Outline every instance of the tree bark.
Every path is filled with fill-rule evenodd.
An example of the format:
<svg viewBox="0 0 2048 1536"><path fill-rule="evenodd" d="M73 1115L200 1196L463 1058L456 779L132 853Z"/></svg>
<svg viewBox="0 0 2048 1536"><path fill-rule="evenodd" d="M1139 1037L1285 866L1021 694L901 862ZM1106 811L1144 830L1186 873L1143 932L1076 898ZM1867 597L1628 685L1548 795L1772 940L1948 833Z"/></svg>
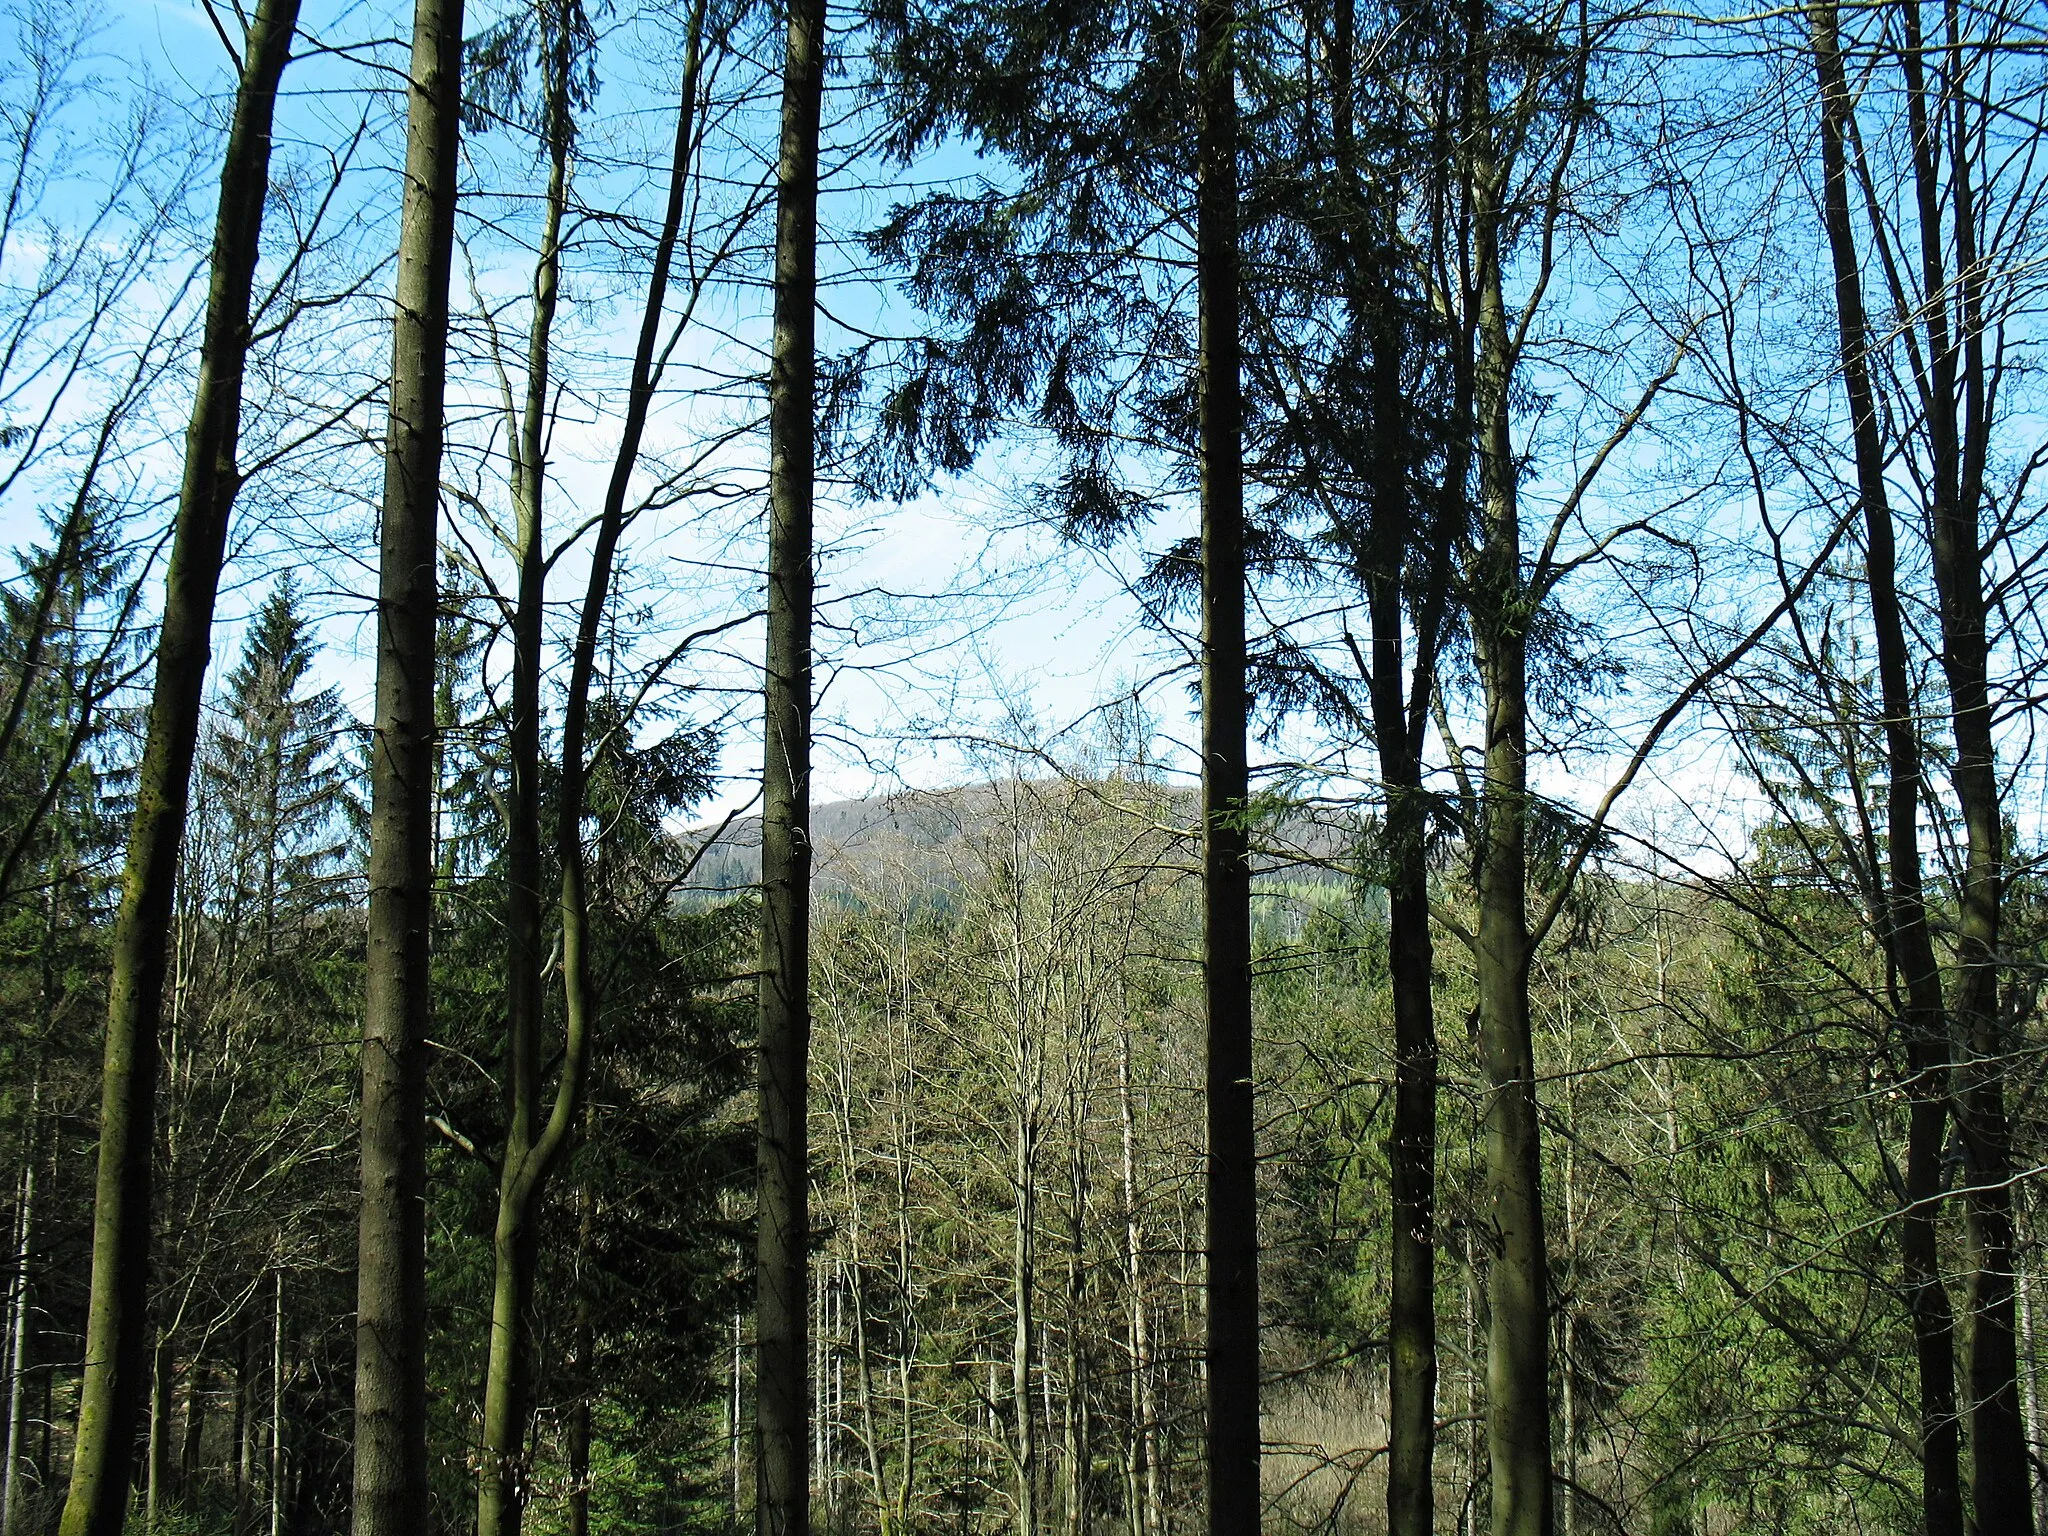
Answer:
<svg viewBox="0 0 2048 1536"><path fill-rule="evenodd" d="M1919 1442L1923 1470L1922 1513L1929 1536L1959 1536L1963 1529L1952 1316L1939 1270L1936 1218L1948 1100L1949 1043L1940 982L1924 901L1917 831L1923 772L1905 633L1897 589L1894 525L1884 478L1884 454L1868 361L1868 333L1850 205L1846 143L1852 107L1840 54L1833 0L1821 0L1809 14L1810 37L1820 91L1823 212L1833 271L1839 349L1850 408L1857 486L1865 525L1867 582L1876 645L1886 747L1888 876L1885 941L1899 978L1898 1010L1908 1046L1909 1112L1904 1208L1899 1223L1901 1254L1919 1378Z"/></svg>
<svg viewBox="0 0 2048 1536"><path fill-rule="evenodd" d="M572 1326L572 1342L574 1366L573 1397L568 1416L567 1437L569 1536L588 1536L591 1433L591 1400L597 1386L593 1367L594 1319L586 1270L590 1257L595 1217L594 1190L586 1177L578 1187L578 1238L576 1271L579 1287Z"/></svg>
<svg viewBox="0 0 2048 1536"><path fill-rule="evenodd" d="M1951 779L1964 824L1964 859L1957 915L1954 1013L1963 1048L1957 1116L1970 1173L1966 1209L1972 1261L1968 1311L1972 1517L1976 1530L2030 1536L2034 1528L2032 1473L2018 1383L2011 1132L2002 1089L2010 1046L1998 996L2004 874L2003 815L1993 732L1987 599L1981 529L1984 467L1992 423L1980 300L1985 271L1978 248L1968 69L1955 11L1947 11L1945 85L1929 113L1918 0L1907 0L1905 66L1922 264L1920 316L1930 377L1924 395L1932 463L1929 534L1955 751ZM1948 218L1944 221L1938 127L1948 127ZM1951 286L1941 238L1945 221L1955 235L1957 272ZM1936 123L1945 101L1952 121Z"/></svg>
<svg viewBox="0 0 2048 1536"><path fill-rule="evenodd" d="M151 1356L151 1372L146 1444L146 1468L144 1486L144 1528L149 1532L157 1529L165 1512L170 1491L171 1447L171 1421L175 1367L174 1338L170 1329L160 1329Z"/></svg>
<svg viewBox="0 0 2048 1536"><path fill-rule="evenodd" d="M195 1354L189 1365L185 1394L186 1410L177 1467L178 1485L183 1495L189 1498L200 1477L203 1457L208 1398L212 1379L212 1364L204 1354Z"/></svg>
<svg viewBox="0 0 2048 1536"><path fill-rule="evenodd" d="M1203 953L1206 1038L1207 1458L1209 1527L1214 1536L1257 1536L1261 1519L1258 1253L1253 1069L1247 725L1246 588L1239 319L1238 150L1234 0L1202 0L1196 11L1195 61L1199 72L1198 227L1202 672Z"/></svg>
<svg viewBox="0 0 2048 1536"><path fill-rule="evenodd" d="M369 930L362 1060L361 1206L359 1223L353 1525L355 1536L408 1536L427 1507L424 1058L430 1015L436 631L438 602L437 527L461 97L463 0L415 0L381 538L369 873Z"/></svg>
<svg viewBox="0 0 2048 1536"><path fill-rule="evenodd" d="M1392 1265L1389 1310L1390 1425L1389 1429L1388 1518L1391 1536L1429 1536L1434 1527L1433 1466L1437 1364L1436 1359L1434 1205L1438 1055L1432 995L1433 942L1430 927L1420 743L1402 694L1402 620L1397 573L1370 596L1373 648L1372 704L1386 801L1385 854L1389 906L1388 959L1394 1018L1395 1080L1393 1121L1389 1145L1392 1206ZM1419 657L1416 690L1427 697L1429 667ZM1401 556L1391 550L1395 573Z"/></svg>
<svg viewBox="0 0 2048 1536"><path fill-rule="evenodd" d="M1365 582L1371 639L1367 682L1385 806L1382 855L1389 906L1387 950L1394 1018L1395 1088L1389 1151L1392 1229L1389 1317L1388 1529L1392 1536L1431 1536L1434 1528L1434 1447L1437 1380L1434 1219L1438 1053L1432 994L1433 944L1428 904L1427 830L1422 765L1423 723L1435 683L1436 650L1448 573L1442 553L1425 551L1434 591L1407 580L1411 549L1424 550L1430 532L1418 525L1411 487L1399 324L1388 285L1367 280L1357 298L1357 319L1368 331L1368 389L1376 436ZM1337 143L1367 247L1381 245L1380 218L1357 166L1349 106L1352 8L1347 0L1338 9ZM1417 650L1411 675L1405 663L1404 616L1416 609ZM1381 255L1370 248L1354 252L1354 262L1379 266Z"/></svg>
<svg viewBox="0 0 2048 1536"><path fill-rule="evenodd" d="M483 1447L478 1483L477 1536L517 1536L529 1488L526 1447L532 1371L530 1340L538 1248L538 1184L528 1173L541 1114L544 937L542 927L540 769L546 555L543 526L552 329L560 287L560 232L567 192L571 135L568 99L571 39L565 16L551 9L552 35L543 34L542 85L549 163L540 251L534 279L524 396L518 411L506 400L518 585L513 614L506 870L506 1099L508 1114L493 1242L494 1284L483 1405Z"/></svg>
<svg viewBox="0 0 2048 1536"><path fill-rule="evenodd" d="M758 1536L808 1536L807 1244L809 1238L806 1117L809 1033L810 761L811 752L816 255L819 139L826 37L826 0L793 0L788 9L777 185L774 334L769 380L770 472L762 831L757 1246L756 1506Z"/></svg>
<svg viewBox="0 0 2048 1536"><path fill-rule="evenodd" d="M1497 1536L1548 1536L1553 1527L1547 1253L1541 1185L1540 1138L1528 990L1531 953L1526 901L1527 755L1527 580L1522 568L1521 530L1508 401L1512 354L1499 245L1503 172L1493 157L1489 123L1474 126L1470 156L1478 351L1475 396L1482 529L1468 597L1485 710L1483 782L1476 830L1478 919L1475 964L1481 1064L1488 1084L1485 1105L1485 1205L1489 1243L1486 1384L1492 1527Z"/></svg>
<svg viewBox="0 0 2048 1536"><path fill-rule="evenodd" d="M84 1370L61 1536L116 1536L124 1522L139 1413L147 1398L148 1346L147 1298L158 1044L173 897L210 650L210 634L232 505L240 486L238 444L244 370L250 342L250 306L266 197L276 90L291 51L299 0L259 0L248 30L222 173L205 322L166 585L148 727L136 781L135 808L112 947Z"/></svg>
<svg viewBox="0 0 2048 1536"><path fill-rule="evenodd" d="M1039 1462L1036 1418L1031 1402L1032 1365L1036 1349L1036 1147L1038 1128L1020 978L1018 984L1016 1049L1017 1061L1012 1179L1013 1185L1012 1259L1011 1269L1012 1327L1010 1363L1016 1536L1038 1536L1039 1518L1038 1503Z"/></svg>
<svg viewBox="0 0 2048 1536"><path fill-rule="evenodd" d="M1152 1357L1150 1313L1146 1298L1144 1262L1145 1236L1138 1191L1135 1108L1133 1099L1131 1027L1127 1017L1119 1021L1118 1092L1122 1158L1122 1188L1125 1210L1125 1257L1130 1298L1131 1405L1133 1424L1129 1449L1128 1495L1131 1502L1130 1536L1157 1536L1162 1511L1158 1438L1158 1411Z"/></svg>
<svg viewBox="0 0 2048 1536"><path fill-rule="evenodd" d="M37 1173L33 1143L41 1088L38 1079L30 1110L30 1148L21 1177L13 1282L10 1295L8 1383L4 1460L0 1465L0 1536L14 1536L26 1436L26 1405L25 1378L28 1367L33 1316L30 1305L30 1264L33 1253Z"/></svg>
<svg viewBox="0 0 2048 1536"><path fill-rule="evenodd" d="M269 1536L282 1536L285 1487L286 1451L286 1425L283 1272L281 1268L273 1271L273 1304L270 1377L271 1395L269 1467Z"/></svg>

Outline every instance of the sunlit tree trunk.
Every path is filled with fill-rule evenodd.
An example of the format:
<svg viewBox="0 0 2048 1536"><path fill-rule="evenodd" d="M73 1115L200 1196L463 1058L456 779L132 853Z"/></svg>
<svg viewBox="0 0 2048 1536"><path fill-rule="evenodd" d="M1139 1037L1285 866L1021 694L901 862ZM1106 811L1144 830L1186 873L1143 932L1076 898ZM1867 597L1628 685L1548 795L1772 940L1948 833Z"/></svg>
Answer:
<svg viewBox="0 0 2048 1536"><path fill-rule="evenodd" d="M435 695L438 582L437 528L461 98L463 0L416 0L408 90L408 115L381 530L369 868L368 949L362 1059L362 1130L352 1522L355 1536L410 1536L427 1504L424 1059L430 1017Z"/></svg>
<svg viewBox="0 0 2048 1536"><path fill-rule="evenodd" d="M21 1175L16 1224L15 1265L9 1303L7 1399L4 1462L0 1462L0 1536L14 1536L26 1438L26 1381L33 1324L30 1262L34 1249L37 1184L34 1139L41 1085L39 1079L31 1098L29 1121L31 1130L29 1152Z"/></svg>
<svg viewBox="0 0 2048 1536"><path fill-rule="evenodd" d="M116 1536L124 1522L139 1414L148 1400L148 1280L158 1041L175 882L210 650L210 634L232 506L241 483L238 444L253 287L268 183L276 89L291 54L298 0L259 0L249 25L221 177L206 314L160 626L148 727L135 784L135 807L112 946L84 1366L62 1536Z"/></svg>

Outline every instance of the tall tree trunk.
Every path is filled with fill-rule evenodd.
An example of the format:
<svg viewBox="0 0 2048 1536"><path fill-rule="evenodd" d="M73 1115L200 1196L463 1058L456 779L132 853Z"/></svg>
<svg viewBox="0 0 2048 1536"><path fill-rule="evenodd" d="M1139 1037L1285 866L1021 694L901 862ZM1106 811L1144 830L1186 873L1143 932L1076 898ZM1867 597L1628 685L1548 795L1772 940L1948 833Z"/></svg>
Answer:
<svg viewBox="0 0 2048 1536"><path fill-rule="evenodd" d="M483 1406L483 1443L478 1485L477 1536L517 1536L529 1487L525 1454L532 1368L530 1339L538 1241L537 1200L529 1195L528 1163L539 1131L541 1105L544 938L542 929L540 772L546 554L543 525L552 333L560 286L560 231L566 200L571 142L568 95L572 37L561 6L544 7L542 90L549 163L522 403L505 403L516 548L517 590L513 615L506 892L506 1101L508 1109L493 1246L494 1282Z"/></svg>
<svg viewBox="0 0 2048 1536"><path fill-rule="evenodd" d="M1368 387L1376 434L1374 502L1365 581L1371 632L1368 683L1385 809L1382 861L1389 900L1388 961L1394 1016L1395 1077L1393 1122L1389 1144L1392 1228L1389 1322L1388 1529L1392 1536L1430 1536L1434 1528L1434 1446L1437 1379L1434 1219L1438 1053L1432 994L1433 943L1428 906L1427 830L1422 771L1423 724L1434 689L1437 638L1449 569L1436 557L1433 588L1412 592L1406 576L1411 549L1426 546L1409 483L1400 333L1389 286L1368 277L1356 318L1368 330ZM1367 245L1353 260L1379 267L1382 217L1356 164L1350 110L1351 3L1339 5L1339 144ZM1411 678L1405 663L1404 615L1416 611L1417 650Z"/></svg>
<svg viewBox="0 0 2048 1536"><path fill-rule="evenodd" d="M809 1536L806 1272L808 1233L807 1079L809 1036L810 760L811 752L816 255L819 139L826 37L826 0L791 0L788 10L777 184L774 333L770 372L770 476L762 834L757 1244L756 1508L758 1536Z"/></svg>
<svg viewBox="0 0 2048 1536"><path fill-rule="evenodd" d="M1527 760L1526 577L1522 567L1521 529L1509 411L1512 352L1501 265L1502 179L1483 116L1471 131L1470 162L1478 355L1475 396L1482 528L1468 598L1485 711L1483 784L1476 831L1478 920L1475 964L1481 1064L1485 1075L1485 1206L1489 1240L1486 1384L1492 1527L1497 1536L1549 1536L1553 1526L1547 1261L1541 1186L1540 1139L1529 1003L1530 942L1526 898Z"/></svg>
<svg viewBox="0 0 2048 1536"><path fill-rule="evenodd" d="M1964 861L1957 915L1954 1012L1964 1048L1957 1117L1969 1166L1968 1226L1972 1259L1968 1317L1973 1520L1976 1530L2030 1536L2034 1526L2031 1466L2018 1385L2011 1135L2002 1087L2010 1048L1997 994L2003 886L2003 814L1993 734L1987 601L1981 529L1983 479L1991 422L1981 303L1984 265L1979 254L1969 72L1958 12L1947 7L1943 88L1929 111L1918 0L1907 0L1905 65L1921 250L1921 321L1930 376L1924 394L1933 470L1929 533L1955 752L1951 777L1964 825ZM1943 217L1939 134L1948 129L1948 219ZM1953 230L1957 271L1951 288L1942 240L1944 224Z"/></svg>
<svg viewBox="0 0 2048 1536"><path fill-rule="evenodd" d="M1131 1536L1155 1536L1160 1528L1162 1504L1159 1480L1158 1411L1152 1362L1151 1319L1145 1293L1143 1219L1139 1208L1135 1109L1133 1096L1131 1028L1127 1017L1119 1020L1118 1092L1121 1141L1127 1277L1130 1295L1131 1404L1133 1423L1130 1445L1129 1496L1132 1502Z"/></svg>
<svg viewBox="0 0 2048 1536"><path fill-rule="evenodd" d="M1030 1402L1036 1327L1034 1303L1036 1290L1035 1251L1036 1203L1035 1126L1028 1086L1020 1081L1012 1176L1014 1188L1011 1279L1012 1309L1010 1392L1013 1413L1012 1456L1015 1480L1015 1536L1038 1536L1038 1445L1035 1413ZM1021 1032L1017 1048L1027 1049Z"/></svg>
<svg viewBox="0 0 2048 1536"><path fill-rule="evenodd" d="M1901 1253L1919 1377L1919 1439L1923 1473L1922 1512L1929 1536L1959 1536L1963 1529L1952 1316L1939 1271L1936 1221L1948 1091L1948 1040L1940 984L1923 895L1917 828L1923 771L1905 633L1897 591L1894 527L1884 477L1885 461L1868 362L1868 334L1850 206L1846 144L1852 107L1840 54L1834 4L1823 0L1808 15L1820 95L1823 211L1832 262L1840 354L1851 414L1857 489L1865 524L1867 583L1876 643L1887 760L1888 883L1885 939L1899 980L1898 1010L1906 1038L1910 1081L1905 1203L1899 1222Z"/></svg>
<svg viewBox="0 0 2048 1536"><path fill-rule="evenodd" d="M178 1486L188 1499L199 1481L203 1458L208 1399L213 1378L212 1364L204 1354L196 1352L189 1365L185 1394L186 1411L177 1466Z"/></svg>
<svg viewBox="0 0 2048 1536"><path fill-rule="evenodd" d="M144 1528L149 1531L157 1530L166 1511L171 1469L171 1421L175 1367L174 1336L168 1328L162 1328L151 1354L151 1376L146 1441L146 1469L144 1485Z"/></svg>
<svg viewBox="0 0 2048 1536"><path fill-rule="evenodd" d="M61 1536L116 1536L124 1521L139 1414L147 1398L148 1346L147 1296L159 1030L174 890L210 649L210 634L232 505L240 486L238 441L253 285L269 178L271 131L278 82L290 56L299 0L259 0L248 30L221 178L206 316L157 648L157 664L112 948L84 1371Z"/></svg>
<svg viewBox="0 0 2048 1536"><path fill-rule="evenodd" d="M1088 1273L1086 1254L1088 1192L1086 1098L1078 1081L1069 1081L1067 1092L1069 1155L1069 1236L1066 1284L1066 1351L1068 1388L1064 1412L1065 1446L1065 1478L1063 1520L1065 1536L1086 1536L1092 1461L1089 1367L1084 1331L1087 1325ZM1078 1073L1081 1054L1079 1049L1068 1070ZM1085 990L1093 978L1084 975L1078 979Z"/></svg>
<svg viewBox="0 0 2048 1536"><path fill-rule="evenodd" d="M568 1497L568 1536L588 1536L591 1433L590 1404L596 1385L593 1363L594 1316L586 1270L590 1260L595 1218L594 1190L587 1176L580 1181L577 1194L578 1227L576 1272L579 1286L572 1326L572 1343L574 1367L573 1392L567 1425Z"/></svg>
<svg viewBox="0 0 2048 1536"><path fill-rule="evenodd" d="M1246 589L1239 320L1238 149L1234 0L1201 0L1195 16L1199 106L1197 237L1200 419L1203 971L1206 1024L1206 1367L1209 1530L1216 1536L1257 1536L1261 1518L1258 1252L1253 1068L1247 724Z"/></svg>
<svg viewBox="0 0 2048 1536"><path fill-rule="evenodd" d="M29 1364L33 1312L30 1305L30 1262L33 1254L37 1175L34 1146L40 1088L39 1078L30 1105L30 1152L21 1175L13 1281L9 1302L9 1355L4 1462L0 1462L0 1536L14 1536L26 1437L26 1404L25 1379Z"/></svg>
<svg viewBox="0 0 2048 1536"><path fill-rule="evenodd" d="M256 1371L253 1352L255 1327L253 1319L245 1312L235 1325L236 1349L236 1376L233 1425L233 1504L231 1528L235 1536L247 1536L253 1527L254 1439L256 1421Z"/></svg>
<svg viewBox="0 0 2048 1536"><path fill-rule="evenodd" d="M282 1536L286 1469L286 1423L283 1273L281 1268L273 1271L273 1303L270 1376L271 1394L269 1468L269 1536Z"/></svg>
<svg viewBox="0 0 2048 1536"><path fill-rule="evenodd" d="M369 871L368 953L362 1059L361 1202L358 1241L353 1528L356 1536L409 1536L427 1505L424 1055L430 1016L438 503L443 440L449 282L457 192L463 20L463 0L415 0L381 536Z"/></svg>
<svg viewBox="0 0 2048 1536"><path fill-rule="evenodd" d="M1385 827L1386 876L1389 901L1388 956L1394 1014L1395 1102L1389 1149L1393 1224L1389 1336L1390 1392L1388 1518L1391 1536L1429 1536L1434 1527L1433 1467L1437 1365L1436 1356L1434 1211L1438 1054L1432 995L1433 942L1429 924L1424 803L1419 744L1401 695L1401 606L1397 591L1377 593L1371 600L1374 647L1373 706L1387 809ZM1418 689L1427 694L1426 678L1418 677Z"/></svg>
<svg viewBox="0 0 2048 1536"><path fill-rule="evenodd" d="M567 102L572 40L565 28L549 42L550 181L523 410L518 413L513 481L519 520L520 582L516 624L512 894L508 902L509 1098L510 1108L494 1240L495 1282L484 1408L486 1469L479 1481L478 1536L506 1536L519 1530L527 1493L523 1455L531 1416L533 1307L539 1218L548 1181L567 1153L584 1104L597 1020L582 820L590 766L585 750L598 646L618 548L628 520L626 502L660 368L657 349L695 149L694 128L706 8L701 2L691 9L664 221L656 247L631 370L625 416L600 518L573 651L564 718L557 831L565 1030L555 1094L544 1121L541 1117L539 849L539 713L545 557L541 514L551 329L559 283L559 228L564 209L571 133ZM571 1506L587 1520L587 1491L579 1474ZM588 1405L581 1405L583 1444L587 1471Z"/></svg>

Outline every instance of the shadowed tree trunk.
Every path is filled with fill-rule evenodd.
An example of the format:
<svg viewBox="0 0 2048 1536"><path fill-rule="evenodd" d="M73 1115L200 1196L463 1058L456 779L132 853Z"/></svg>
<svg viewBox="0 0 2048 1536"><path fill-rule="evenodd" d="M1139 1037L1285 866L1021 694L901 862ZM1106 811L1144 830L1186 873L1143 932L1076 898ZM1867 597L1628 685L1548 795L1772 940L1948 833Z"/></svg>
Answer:
<svg viewBox="0 0 2048 1536"><path fill-rule="evenodd" d="M1857 487L1865 527L1867 583L1876 648L1886 751L1888 878L1884 939L1900 980L1896 1007L1907 1038L1910 1106L1900 1246L1919 1377L1919 1447L1923 1470L1922 1514L1929 1536L1959 1536L1963 1530L1952 1314L1938 1268L1937 1206L1948 1103L1949 1043L1939 976L1924 901L1917 831L1924 769L1896 573L1894 525L1885 483L1885 459L1867 357L1868 336L1850 205L1846 142L1851 102L1841 60L1834 6L1821 3L1810 12L1810 36L1820 92L1823 214L1832 262L1840 356L1851 415Z"/></svg>
<svg viewBox="0 0 2048 1536"><path fill-rule="evenodd" d="M1940 90L1929 105L1919 4L1906 0L1902 57L1906 78L1921 262L1920 324L1927 343L1920 374L1932 469L1929 537L1955 751L1951 777L1964 825L1964 859L1957 915L1954 1009L1963 1051L1957 1116L1969 1165L1968 1227L1973 1260L1969 1298L1969 1363L1973 1517L1976 1530L2030 1536L2034 1528L2031 1468L2018 1384L2011 1134L2002 1086L2010 1047L1997 996L2003 888L2003 815L1993 732L1987 599L1981 521L1995 373L1986 366L1982 296L1987 266L1980 249L1976 187L1984 172L1974 157L1971 109L1974 38L1966 41L1957 11L1946 8ZM1942 235L1945 224L1955 236L1955 277L1951 283ZM1938 157L1945 128L1949 161L1946 183ZM1939 1321L1946 1335L1950 1315L1942 1295Z"/></svg>
<svg viewBox="0 0 2048 1536"><path fill-rule="evenodd" d="M1510 426L1511 323L1504 300L1500 242L1505 171L1493 154L1482 41L1474 37L1467 175L1471 192L1477 349L1475 392L1481 529L1468 587L1473 647L1485 708L1483 780L1475 832L1478 913L1475 964L1481 1066L1485 1076L1485 1217L1489 1247L1485 1408L1495 1536L1548 1536L1552 1529L1547 1252L1541 1191L1540 1137L1529 1004L1530 940L1527 907L1527 630L1531 594L1523 567L1517 476Z"/></svg>
<svg viewBox="0 0 2048 1536"><path fill-rule="evenodd" d="M463 0L416 0L408 92L408 116L381 535L369 870L368 950L362 1060L361 1206L359 1222L353 1526L355 1536L410 1536L427 1508L424 1055L430 1011L438 507L461 98Z"/></svg>
<svg viewBox="0 0 2048 1536"><path fill-rule="evenodd" d="M1436 1385L1434 1202L1438 1057L1432 994L1433 943L1429 917L1425 809L1421 762L1422 716L1434 686L1434 628L1421 624L1412 689L1404 694L1403 627L1407 517L1395 515L1379 543L1379 569L1368 583L1372 644L1371 703L1385 803L1384 875L1389 899L1388 961L1394 1015L1395 1097L1390 1143L1392 1262L1389 1307L1390 1388L1388 1514L1391 1536L1429 1536L1434 1527L1433 1468ZM1375 407L1375 419L1384 422L1401 409L1392 358L1380 358L1372 367L1378 390L1388 396ZM1399 494L1393 504L1406 510L1407 497Z"/></svg>
<svg viewBox="0 0 2048 1536"><path fill-rule="evenodd" d="M1330 86L1335 160L1347 202L1350 320L1365 332L1366 387L1373 426L1370 520L1359 555L1370 621L1369 655L1361 657L1386 804L1381 860L1389 899L1388 965L1394 1016L1395 1094L1389 1153L1392 1232L1389 1314L1388 1528L1392 1536L1433 1536L1436 1386L1434 1203L1438 1054L1431 987L1433 948L1428 902L1422 745L1450 572L1447 545L1421 528L1409 478L1411 463L1410 403L1403 399L1404 340L1392 282L1391 191L1370 186L1360 160L1354 109L1355 4L1340 0L1333 13ZM1414 610L1417 648L1411 677L1405 663L1404 617ZM1445 477L1462 494L1463 453L1451 454L1460 471ZM1409 580L1410 550L1417 550L1422 580Z"/></svg>
<svg viewBox="0 0 2048 1536"><path fill-rule="evenodd" d="M770 365L770 473L761 880L757 1310L756 1504L759 1536L809 1536L806 1249L808 1242L806 1084L809 1035L810 755L811 751L816 243L819 140L826 24L825 0L792 0L788 13L778 169L773 350Z"/></svg>
<svg viewBox="0 0 2048 1536"><path fill-rule="evenodd" d="M1253 1080L1247 724L1246 589L1239 322L1238 135L1233 0L1203 0L1196 12L1195 58L1199 79L1197 254L1198 274L1202 592L1201 603L1203 959L1206 1021L1207 1474L1210 1531L1216 1536L1257 1536L1261 1514L1258 1256Z"/></svg>
<svg viewBox="0 0 2048 1536"><path fill-rule="evenodd" d="M68 1495L60 1527L63 1536L116 1536L124 1522L139 1416L148 1400L149 1353L146 1308L159 1028L175 879L210 651L210 635L231 510L240 485L238 441L253 284L269 177L272 123L278 83L290 57L298 0L259 0L248 30L222 173L206 315L166 585L148 727L135 787L135 809L112 948L85 1357Z"/></svg>

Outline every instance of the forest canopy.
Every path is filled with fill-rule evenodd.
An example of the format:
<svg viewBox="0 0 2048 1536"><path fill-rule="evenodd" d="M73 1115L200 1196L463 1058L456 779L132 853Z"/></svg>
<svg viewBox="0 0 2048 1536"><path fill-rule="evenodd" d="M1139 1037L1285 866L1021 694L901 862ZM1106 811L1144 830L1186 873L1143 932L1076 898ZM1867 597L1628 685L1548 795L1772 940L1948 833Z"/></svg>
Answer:
<svg viewBox="0 0 2048 1536"><path fill-rule="evenodd" d="M1669 8L1619 0L781 0L46 1L0 9L0 1536L724 1535L779 1536L1723 1536L2025 1536L2048 1527L2047 1106L2048 581L2048 8L2013 0Z"/></svg>

